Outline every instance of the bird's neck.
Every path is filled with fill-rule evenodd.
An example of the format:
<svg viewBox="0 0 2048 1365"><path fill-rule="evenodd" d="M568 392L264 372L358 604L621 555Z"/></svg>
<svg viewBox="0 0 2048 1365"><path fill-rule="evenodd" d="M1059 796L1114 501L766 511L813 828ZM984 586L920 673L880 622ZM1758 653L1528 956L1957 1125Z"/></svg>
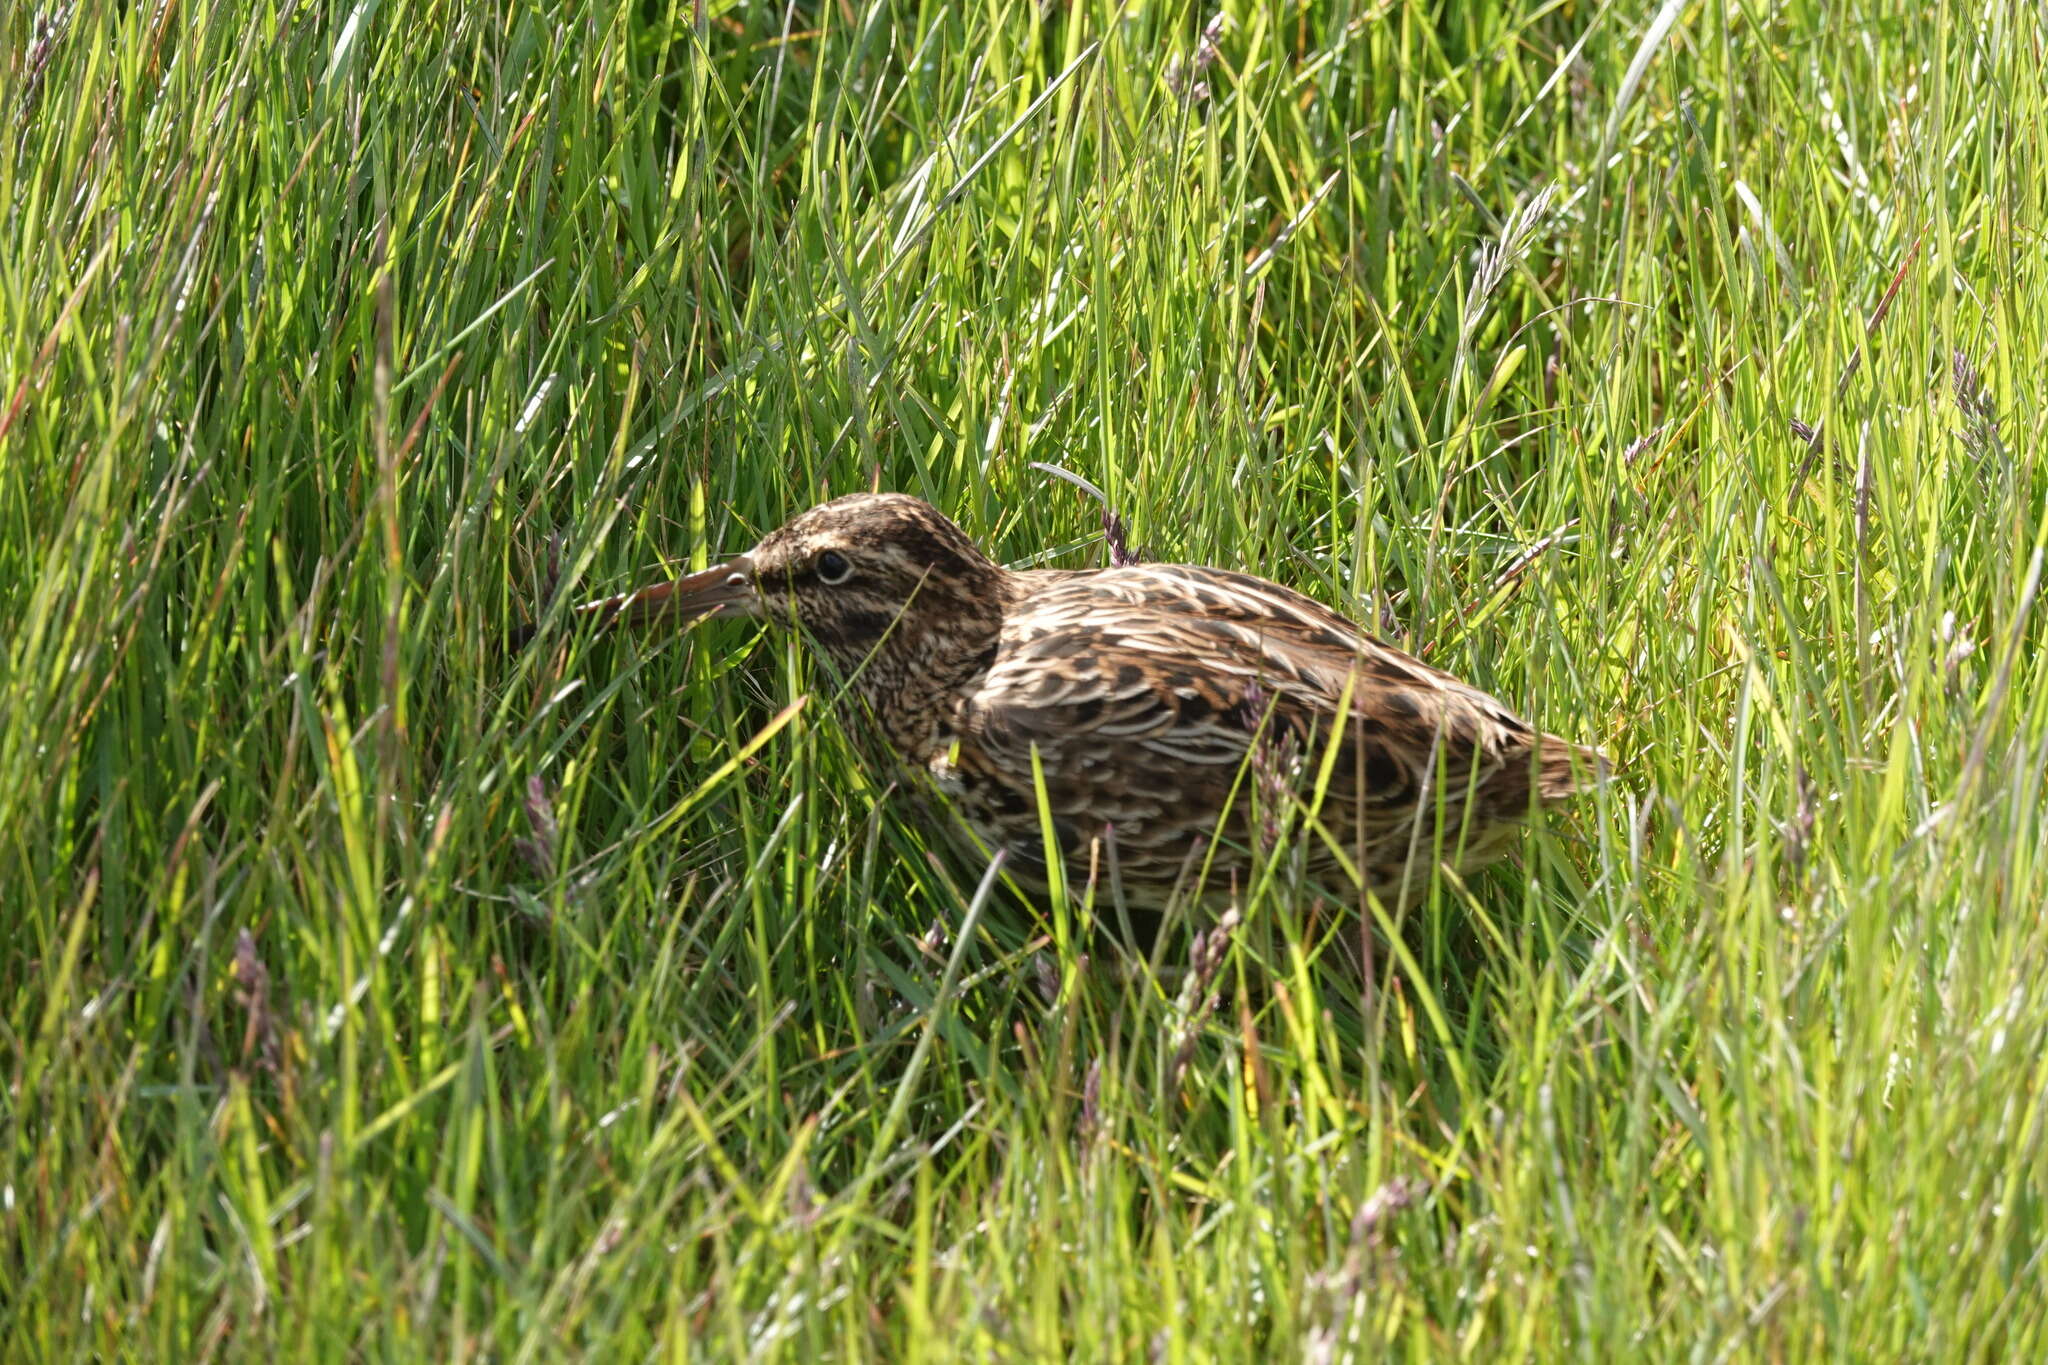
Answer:
<svg viewBox="0 0 2048 1365"><path fill-rule="evenodd" d="M876 647L861 658L838 660L891 745L908 761L921 765L951 740L951 724L960 702L995 660L1002 629L1006 594L977 602L972 610L959 610L951 603L944 612L907 611Z"/></svg>
<svg viewBox="0 0 2048 1365"><path fill-rule="evenodd" d="M987 669L983 666L957 670L909 672L891 683L880 676L862 678L859 689L888 742L905 760L921 766L952 741L954 717L977 676Z"/></svg>

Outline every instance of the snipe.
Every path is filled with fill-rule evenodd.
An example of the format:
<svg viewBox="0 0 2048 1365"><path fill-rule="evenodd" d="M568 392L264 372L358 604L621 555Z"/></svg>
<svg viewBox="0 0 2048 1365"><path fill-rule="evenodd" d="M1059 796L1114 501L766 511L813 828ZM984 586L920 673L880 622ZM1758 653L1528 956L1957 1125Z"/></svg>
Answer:
<svg viewBox="0 0 2048 1365"><path fill-rule="evenodd" d="M608 621L741 614L796 622L852 681L893 750L936 782L987 846L1006 849L1019 881L1043 888L1046 862L1032 765L1034 749L1070 886L1112 867L1128 904L1155 909L1183 890L1206 859L1211 890L1248 864L1256 792L1277 800L1272 770L1290 752L1313 781L1341 713L1345 723L1309 841L1309 873L1339 886L1345 861L1386 904L1413 901L1439 859L1467 872L1496 859L1533 806L1573 796L1608 770L1598 753L1535 730L1495 698L1401 652L1305 596L1247 573L1155 562L1087 571L1005 570L928 503L900 494L854 494L811 508L727 564L580 608Z"/></svg>

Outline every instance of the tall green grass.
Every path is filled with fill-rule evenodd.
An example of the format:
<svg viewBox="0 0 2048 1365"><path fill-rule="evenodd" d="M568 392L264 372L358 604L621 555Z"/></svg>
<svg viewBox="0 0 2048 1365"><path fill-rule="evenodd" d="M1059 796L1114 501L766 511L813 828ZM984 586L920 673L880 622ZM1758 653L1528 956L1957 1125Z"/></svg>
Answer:
<svg viewBox="0 0 2048 1365"><path fill-rule="evenodd" d="M2032 1359L2048 1351L2043 1066L2048 1047L2040 432L2048 335L2048 24L2025 3L1281 4L492 5L81 1L6 7L0 32L0 1337L10 1358L279 1359ZM1169 924L1154 977L1067 907L1035 915L989 897L857 745L805 656L728 623L665 639L596 638L565 606L737 547L821 496L875 483L929 497L1010 563L1098 564L1097 510L1033 460L1100 483L1150 555L1252 568L1340 606L1619 761L1624 780L1532 837L1520 861L1381 927L1362 977L1310 960L1359 925L1274 886L1231 933Z"/></svg>

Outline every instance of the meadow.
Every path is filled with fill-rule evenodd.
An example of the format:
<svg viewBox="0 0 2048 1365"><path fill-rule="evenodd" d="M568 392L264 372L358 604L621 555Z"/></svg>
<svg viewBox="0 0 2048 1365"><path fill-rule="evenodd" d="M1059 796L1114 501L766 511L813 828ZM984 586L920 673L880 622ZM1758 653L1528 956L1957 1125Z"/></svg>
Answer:
<svg viewBox="0 0 2048 1365"><path fill-rule="evenodd" d="M2019 1360L2048 1358L2048 858L2042 415L2048 396L2048 16L2023 0L1369 0L1080 3L317 0L74 0L0 12L0 1313L0 1353L14 1360ZM1092 480L1146 556L1253 570L1302 589L1616 760L1619 780L1533 829L1514 860L1396 915L1303 894L1283 840L1229 933L1182 916L1139 952L1085 892L1029 906L989 893L861 748L832 677L803 649L740 623L616 636L570 616L574 603L714 561L827 494L879 486L929 498L1010 565L1104 563L1103 508L1039 463ZM1333 970L1332 934L1369 952L1364 973Z"/></svg>

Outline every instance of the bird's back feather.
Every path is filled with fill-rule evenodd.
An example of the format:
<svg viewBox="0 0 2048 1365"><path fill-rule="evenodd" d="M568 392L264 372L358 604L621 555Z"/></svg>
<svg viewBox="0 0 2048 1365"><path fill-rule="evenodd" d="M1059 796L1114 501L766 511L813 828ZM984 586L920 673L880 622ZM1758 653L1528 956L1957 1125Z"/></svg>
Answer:
<svg viewBox="0 0 2048 1365"><path fill-rule="evenodd" d="M1425 883L1411 864L1432 860L1438 847L1426 817L1441 815L1445 856L1467 866L1492 857L1504 830L1538 801L1560 800L1605 766L1597 755L1532 729L1494 698L1378 640L1310 598L1250 575L1190 566L1143 564L1093 572L1020 575L991 666L963 698L946 728L954 742L933 768L986 838L1029 854L1038 842L1032 754L1069 857L1108 830L1127 890L1165 894L1216 835L1224 864L1242 861L1256 788L1286 780L1298 791L1318 772L1342 708L1345 720L1318 809L1320 821L1384 898Z"/></svg>

